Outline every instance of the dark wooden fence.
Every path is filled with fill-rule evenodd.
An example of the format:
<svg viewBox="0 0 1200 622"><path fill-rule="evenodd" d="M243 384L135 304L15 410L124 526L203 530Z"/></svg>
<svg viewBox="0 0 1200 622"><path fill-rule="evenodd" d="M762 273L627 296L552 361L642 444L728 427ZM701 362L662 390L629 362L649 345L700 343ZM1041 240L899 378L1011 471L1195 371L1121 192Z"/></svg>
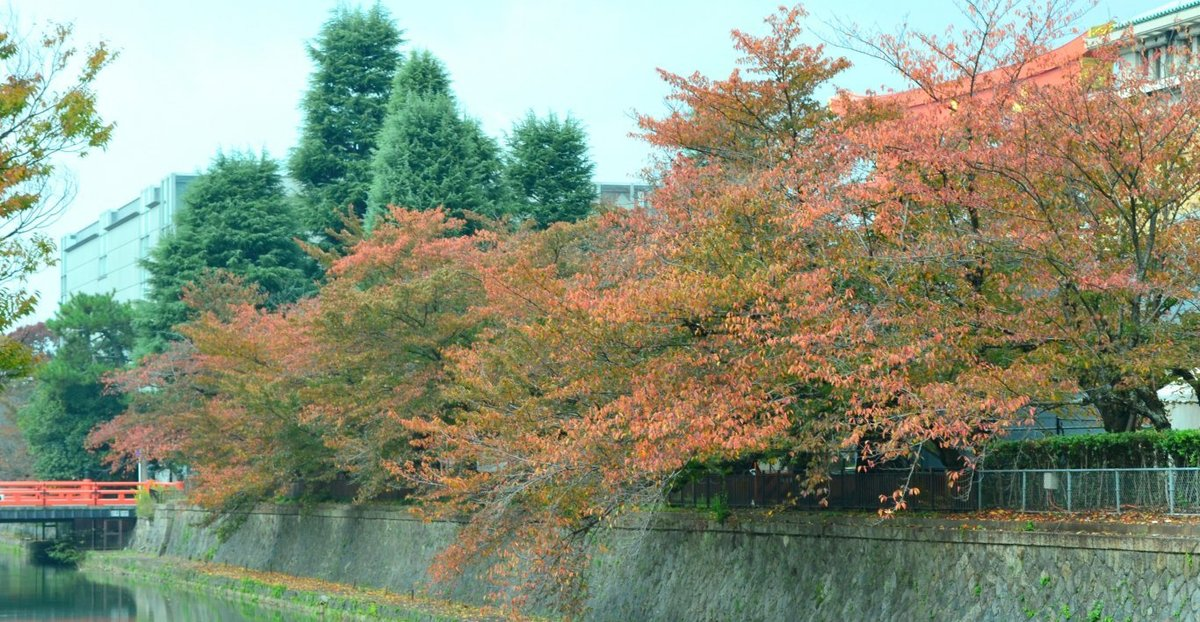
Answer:
<svg viewBox="0 0 1200 622"><path fill-rule="evenodd" d="M826 494L822 496L805 495L798 475L785 473L763 474L736 474L702 478L684 483L668 494L668 502L674 506L711 508L720 506L735 507L756 507L789 506L801 509L817 509L825 499L827 508L875 510L887 506L880 496L887 497L906 484L919 490L920 494L908 496L908 509L916 511L968 511L977 509L977 502L971 495L971 481L949 484L946 472L932 471L911 473L905 470L858 473L839 473L831 476Z"/></svg>

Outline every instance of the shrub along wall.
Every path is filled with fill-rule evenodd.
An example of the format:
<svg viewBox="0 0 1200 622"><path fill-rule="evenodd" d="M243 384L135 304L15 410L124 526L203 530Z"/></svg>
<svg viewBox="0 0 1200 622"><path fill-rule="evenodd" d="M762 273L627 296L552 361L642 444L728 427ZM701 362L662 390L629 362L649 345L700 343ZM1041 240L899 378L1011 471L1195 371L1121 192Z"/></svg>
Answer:
<svg viewBox="0 0 1200 622"><path fill-rule="evenodd" d="M1147 430L1134 432L1048 437L1044 439L994 442L987 450L983 463L984 469L1092 468L1138 468L1174 466L1179 467L1200 467L1200 430L1159 431Z"/></svg>

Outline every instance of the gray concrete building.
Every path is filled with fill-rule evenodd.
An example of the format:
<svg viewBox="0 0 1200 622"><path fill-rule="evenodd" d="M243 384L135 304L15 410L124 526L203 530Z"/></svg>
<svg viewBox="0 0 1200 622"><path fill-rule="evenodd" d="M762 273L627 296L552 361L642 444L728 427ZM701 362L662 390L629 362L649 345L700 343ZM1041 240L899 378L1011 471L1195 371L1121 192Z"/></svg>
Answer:
<svg viewBox="0 0 1200 622"><path fill-rule="evenodd" d="M60 304L76 293L94 294L112 292L118 301L143 300L148 293L147 272L140 264L163 235L173 227L175 214L181 207L181 196L195 175L170 174L158 184L144 189L137 197L118 209L104 211L98 220L72 234L63 237L60 246L60 275L61 285Z"/></svg>
<svg viewBox="0 0 1200 622"><path fill-rule="evenodd" d="M610 205L628 209L636 206L644 206L647 196L651 189L650 185L631 183L614 183L600 182L595 184L599 204Z"/></svg>

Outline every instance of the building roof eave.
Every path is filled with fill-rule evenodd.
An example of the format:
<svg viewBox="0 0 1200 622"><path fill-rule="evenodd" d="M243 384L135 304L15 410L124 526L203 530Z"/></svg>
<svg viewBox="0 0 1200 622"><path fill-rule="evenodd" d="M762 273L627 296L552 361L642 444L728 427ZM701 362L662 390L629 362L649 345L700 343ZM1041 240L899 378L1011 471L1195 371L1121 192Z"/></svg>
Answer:
<svg viewBox="0 0 1200 622"><path fill-rule="evenodd" d="M1117 29L1122 29L1152 21L1191 8L1200 7L1200 0L1193 0L1185 2L1179 3L1172 6L1164 6L1141 15L1119 25Z"/></svg>

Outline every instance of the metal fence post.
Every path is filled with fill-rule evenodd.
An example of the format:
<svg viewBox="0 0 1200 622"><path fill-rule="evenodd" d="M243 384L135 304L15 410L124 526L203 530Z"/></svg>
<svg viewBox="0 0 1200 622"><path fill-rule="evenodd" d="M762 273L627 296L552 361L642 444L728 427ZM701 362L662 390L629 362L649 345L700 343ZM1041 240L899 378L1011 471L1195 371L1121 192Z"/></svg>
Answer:
<svg viewBox="0 0 1200 622"><path fill-rule="evenodd" d="M1027 502L1026 498L1027 490L1027 471L1022 471L1021 476L1021 511L1026 513L1027 509Z"/></svg>
<svg viewBox="0 0 1200 622"><path fill-rule="evenodd" d="M982 483L984 478L984 474L983 470L978 472L979 475L977 483L977 507L978 511L983 511L983 506Z"/></svg>
<svg viewBox="0 0 1200 622"><path fill-rule="evenodd" d="M1072 484L1071 471L1067 470L1066 473L1066 508L1067 512L1072 512Z"/></svg>
<svg viewBox="0 0 1200 622"><path fill-rule="evenodd" d="M1115 490L1116 511L1119 516L1121 513L1121 503L1120 470L1114 470Z"/></svg>
<svg viewBox="0 0 1200 622"><path fill-rule="evenodd" d="M1168 469L1167 485L1168 501L1168 514L1175 514L1175 471L1173 467Z"/></svg>

